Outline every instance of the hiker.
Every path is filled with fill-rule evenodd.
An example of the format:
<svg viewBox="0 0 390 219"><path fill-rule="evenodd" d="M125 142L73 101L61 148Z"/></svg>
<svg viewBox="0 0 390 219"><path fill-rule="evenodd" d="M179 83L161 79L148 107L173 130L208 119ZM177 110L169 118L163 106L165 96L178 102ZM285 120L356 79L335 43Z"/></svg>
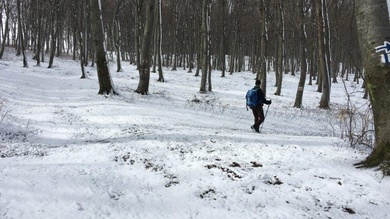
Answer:
<svg viewBox="0 0 390 219"><path fill-rule="evenodd" d="M260 126L263 122L265 118L263 108L263 104L265 104L269 105L273 102L270 100L266 100L265 97L264 92L260 89L261 81L257 79L255 83L255 87L248 91L247 96L247 106L249 106L252 110L254 118L254 125L251 126L251 129L258 133L260 132L259 129ZM255 96L254 101L248 99L249 94L251 90L257 91L256 93L257 95L257 99Z"/></svg>

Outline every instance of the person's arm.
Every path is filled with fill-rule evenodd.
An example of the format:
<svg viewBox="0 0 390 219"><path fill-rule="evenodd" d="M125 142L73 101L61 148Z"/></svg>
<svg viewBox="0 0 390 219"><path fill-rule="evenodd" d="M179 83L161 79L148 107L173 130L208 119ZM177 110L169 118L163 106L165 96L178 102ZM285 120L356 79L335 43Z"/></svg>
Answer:
<svg viewBox="0 0 390 219"><path fill-rule="evenodd" d="M271 100L267 100L265 97L264 92L260 89L259 89L258 93L262 103L267 104L268 105L272 103L272 101Z"/></svg>

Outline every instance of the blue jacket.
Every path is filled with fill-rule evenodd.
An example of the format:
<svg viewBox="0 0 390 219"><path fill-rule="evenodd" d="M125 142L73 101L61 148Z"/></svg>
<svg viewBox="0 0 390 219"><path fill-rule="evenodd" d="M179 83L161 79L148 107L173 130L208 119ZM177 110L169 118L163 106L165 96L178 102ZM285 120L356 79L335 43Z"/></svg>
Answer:
<svg viewBox="0 0 390 219"><path fill-rule="evenodd" d="M263 104L267 104L267 105L271 104L271 101L270 100L266 100L265 97L264 93L260 87L260 85L257 85L253 88L256 89L257 89L259 101L259 105L263 106Z"/></svg>

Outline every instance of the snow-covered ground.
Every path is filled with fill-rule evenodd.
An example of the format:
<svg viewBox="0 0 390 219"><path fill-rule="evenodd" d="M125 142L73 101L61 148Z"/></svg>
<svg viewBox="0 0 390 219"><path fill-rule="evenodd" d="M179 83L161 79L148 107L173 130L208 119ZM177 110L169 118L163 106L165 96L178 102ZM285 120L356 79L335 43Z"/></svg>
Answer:
<svg viewBox="0 0 390 219"><path fill-rule="evenodd" d="M55 68L47 69L47 62L36 68L33 59L29 59L30 68L23 68L21 59L11 49L0 63L0 98L2 102L1 114L0 169L0 218L148 218L152 219L163 218L334 218L390 218L390 179L382 177L382 173L368 169L355 169L353 164L363 160L370 151L350 148L341 136L341 129L337 109L346 104L345 92L342 83L332 84L332 110L317 109L321 94L316 91L316 85L305 87L303 109L292 108L294 101L299 76L284 75L282 96L274 96L274 74L268 74L267 96L274 102L269 109L261 134L251 132L250 127L253 121L251 112L246 110L244 98L246 91L254 85L254 75L250 72L235 73L224 78L220 78L220 72L213 71L213 93L199 94L200 78L182 69L175 71L164 68L166 83L156 82L157 74L151 74L150 95L139 95L133 92L138 83L138 73L133 65L123 63L124 72L115 73L115 63L111 67L114 84L120 96L98 96L98 83L95 69L87 67L89 79L80 79L81 71L78 63L68 58L55 58ZM361 86L347 82L348 88L358 90L352 96L354 104L363 104Z"/></svg>

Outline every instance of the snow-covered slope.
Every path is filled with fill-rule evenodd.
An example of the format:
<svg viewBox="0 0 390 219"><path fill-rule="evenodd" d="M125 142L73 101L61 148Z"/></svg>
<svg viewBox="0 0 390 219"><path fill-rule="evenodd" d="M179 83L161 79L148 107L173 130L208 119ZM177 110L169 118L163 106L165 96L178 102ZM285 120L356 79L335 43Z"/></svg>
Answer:
<svg viewBox="0 0 390 219"><path fill-rule="evenodd" d="M353 164L364 159L370 152L350 148L340 137L340 128L336 109L346 103L343 83L332 84L332 110L321 110L317 108L321 93L316 92L316 86L306 86L304 96L304 109L292 109L299 76L284 75L282 96L273 96L274 74L268 74L268 96L273 102L269 109L261 134L251 132L252 116L245 108L244 94L254 83L252 72L235 73L222 79L219 72L213 71L213 93L199 95L200 78L182 69L175 71L164 68L166 83L158 83L156 74L151 74L150 95L141 96L133 92L138 83L138 73L133 66L123 63L125 71L117 73L112 65L112 77L119 96L97 96L98 88L96 69L87 67L89 78L82 80L78 63L67 58L55 59L55 68L49 70L43 62L41 67L34 67L30 58L30 68L22 68L22 61L10 53L0 63L0 97L3 102L1 112L4 118L1 124L0 161L0 218L214 218L390 218L390 181L374 170L354 169ZM363 103L361 91L352 96L358 104ZM348 88L359 90L360 86L348 82Z"/></svg>

